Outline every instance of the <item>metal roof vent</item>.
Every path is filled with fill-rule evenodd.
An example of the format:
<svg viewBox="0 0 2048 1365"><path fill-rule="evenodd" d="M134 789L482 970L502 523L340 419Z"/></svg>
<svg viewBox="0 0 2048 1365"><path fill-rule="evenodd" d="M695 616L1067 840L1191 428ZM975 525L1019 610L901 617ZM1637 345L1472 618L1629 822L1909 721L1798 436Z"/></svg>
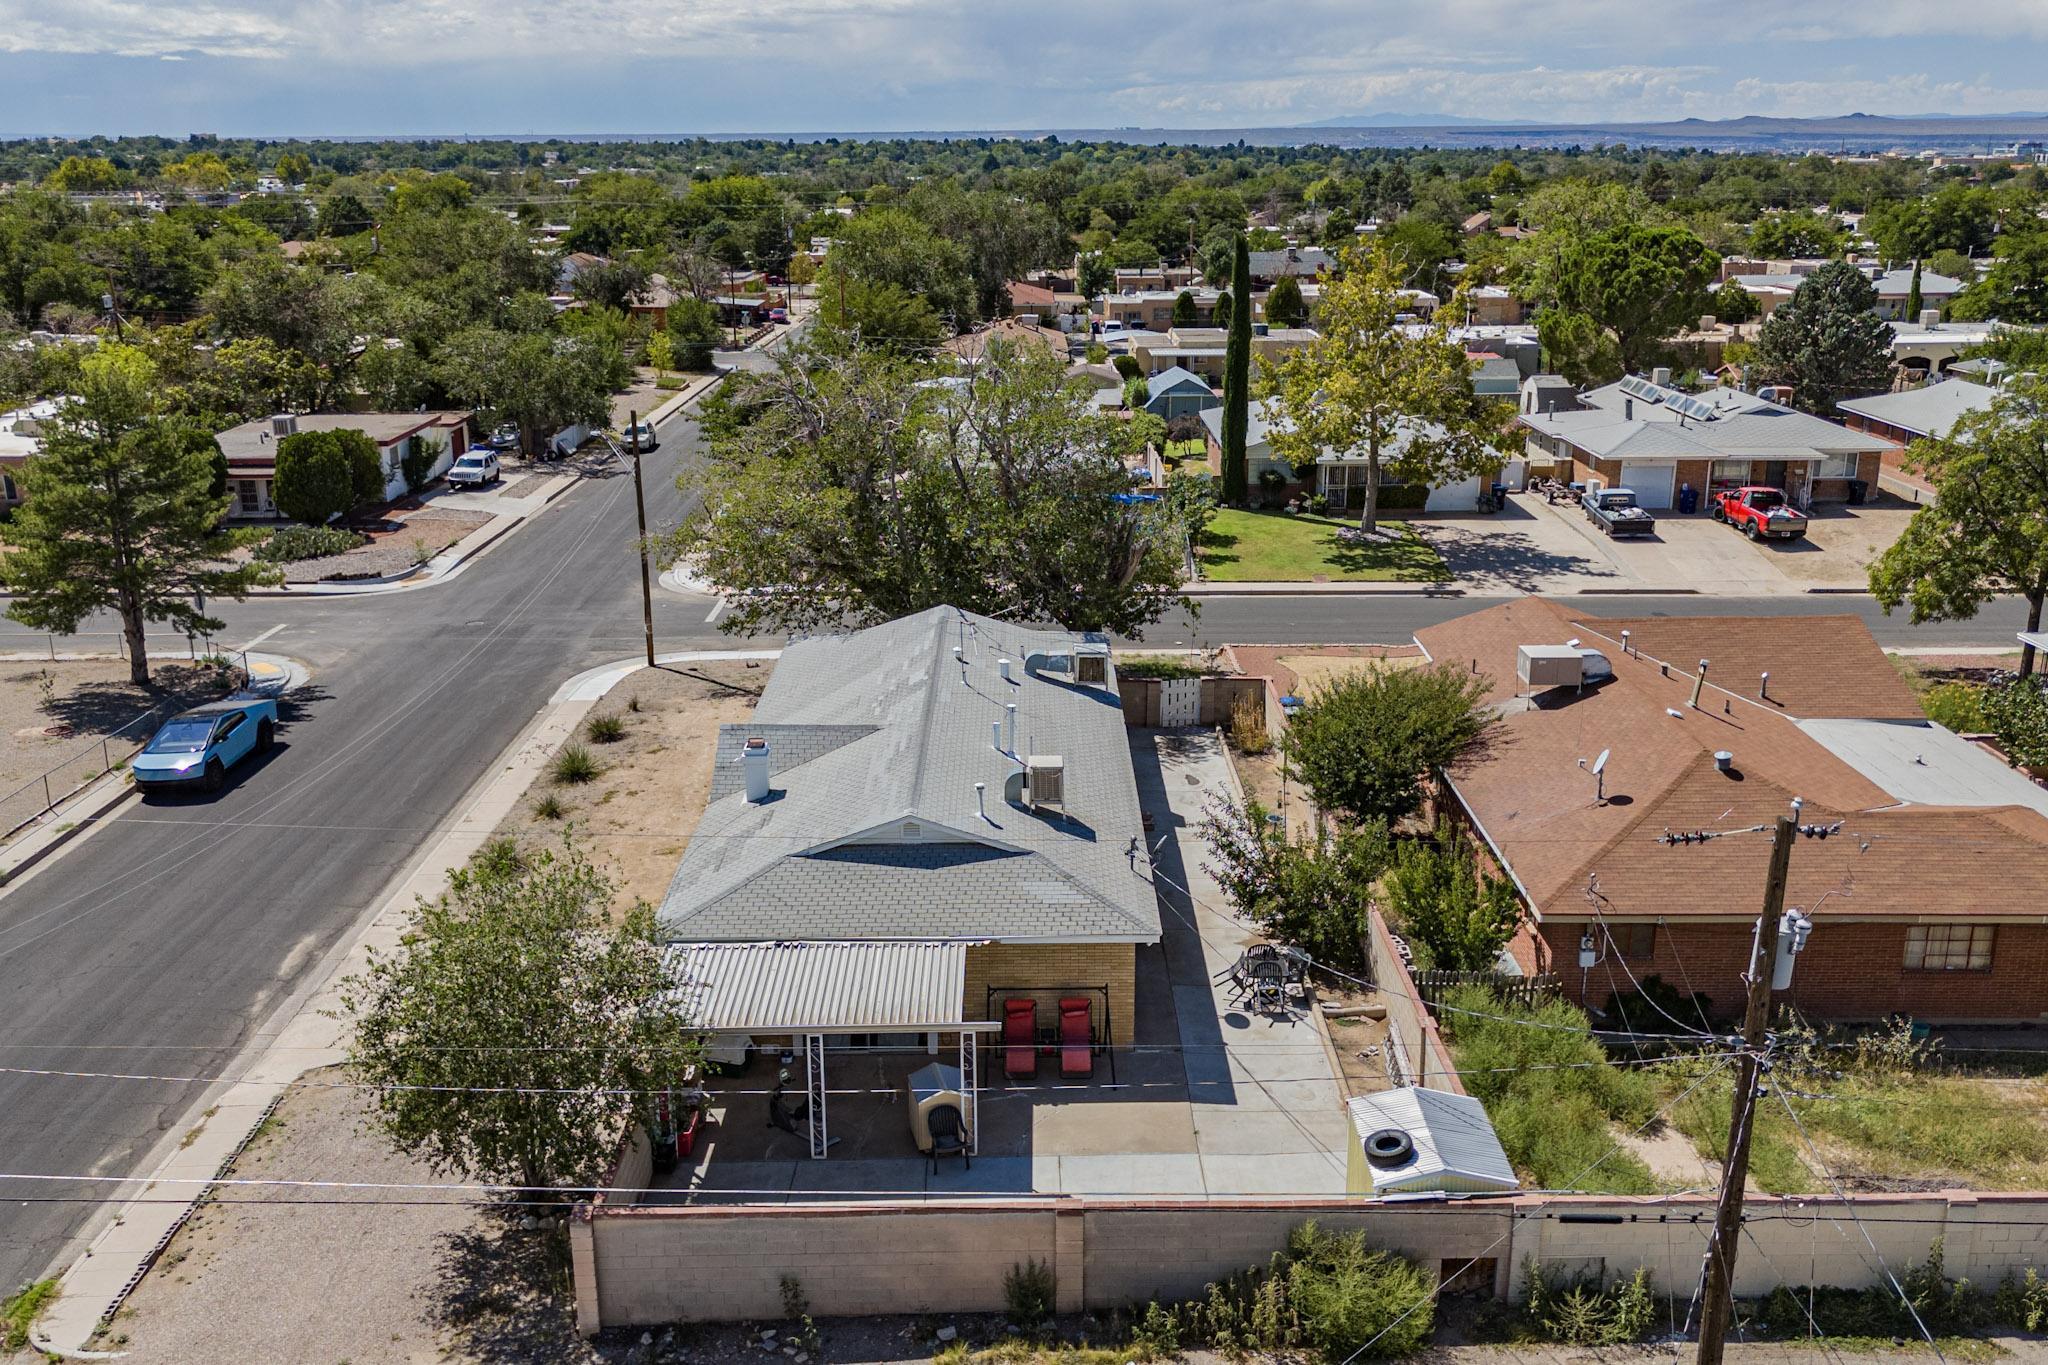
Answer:
<svg viewBox="0 0 2048 1365"><path fill-rule="evenodd" d="M1723 749L1715 751L1714 758L1717 770L1723 773L1732 772L1734 755L1731 751Z"/></svg>

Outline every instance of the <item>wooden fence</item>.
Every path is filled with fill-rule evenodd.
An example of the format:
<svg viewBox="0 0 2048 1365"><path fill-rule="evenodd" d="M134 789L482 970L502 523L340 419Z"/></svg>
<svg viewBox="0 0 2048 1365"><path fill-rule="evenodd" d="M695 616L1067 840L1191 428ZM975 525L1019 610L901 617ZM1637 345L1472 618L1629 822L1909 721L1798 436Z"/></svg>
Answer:
<svg viewBox="0 0 2048 1365"><path fill-rule="evenodd" d="M1560 980L1556 975L1514 976L1485 971L1411 970L1409 974L1419 996L1431 1007L1438 1005L1449 992L1459 987L1475 985L1485 987L1505 1002L1532 1008L1560 994Z"/></svg>

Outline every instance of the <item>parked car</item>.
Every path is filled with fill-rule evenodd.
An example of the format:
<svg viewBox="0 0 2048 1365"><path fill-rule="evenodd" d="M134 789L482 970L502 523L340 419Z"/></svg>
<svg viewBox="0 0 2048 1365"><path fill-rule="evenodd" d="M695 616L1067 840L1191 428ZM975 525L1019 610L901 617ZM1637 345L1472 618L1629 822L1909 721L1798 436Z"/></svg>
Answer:
<svg viewBox="0 0 2048 1365"><path fill-rule="evenodd" d="M497 483L503 475L497 453L489 450L473 450L458 458L444 476L451 486L481 486Z"/></svg>
<svg viewBox="0 0 2048 1365"><path fill-rule="evenodd" d="M621 435L621 445L630 451L636 449L642 452L649 452L659 448L659 439L654 426L651 422L642 421L625 427Z"/></svg>
<svg viewBox="0 0 2048 1365"><path fill-rule="evenodd" d="M1656 520L1649 511L1638 505L1635 491L1625 487L1609 487L1594 490L1584 495L1582 501L1587 519L1611 537L1652 534Z"/></svg>
<svg viewBox="0 0 2048 1365"><path fill-rule="evenodd" d="M481 444L485 447L497 451L516 451L520 444L520 433L517 425L508 424L497 427Z"/></svg>
<svg viewBox="0 0 2048 1365"><path fill-rule="evenodd" d="M208 793L220 790L228 769L249 756L267 751L273 745L278 713L275 699L250 697L205 704L170 718L129 763L137 787L146 790L191 784Z"/></svg>
<svg viewBox="0 0 2048 1365"><path fill-rule="evenodd" d="M790 321L788 310L782 307L770 308L768 315L768 320L771 324L780 325L785 325Z"/></svg>
<svg viewBox="0 0 2048 1365"><path fill-rule="evenodd" d="M1751 540L1801 538L1808 533L1808 518L1790 506L1781 490L1766 486L1748 486L1721 493L1713 502L1712 517L1743 531Z"/></svg>

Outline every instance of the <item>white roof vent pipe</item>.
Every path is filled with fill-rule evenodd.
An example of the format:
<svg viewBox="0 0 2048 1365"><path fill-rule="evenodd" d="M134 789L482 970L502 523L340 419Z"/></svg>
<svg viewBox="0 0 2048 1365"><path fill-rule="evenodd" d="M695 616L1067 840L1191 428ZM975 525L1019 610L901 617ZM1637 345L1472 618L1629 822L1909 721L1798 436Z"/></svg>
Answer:
<svg viewBox="0 0 2048 1365"><path fill-rule="evenodd" d="M770 794L770 746L764 736L750 736L744 742L742 759L745 787L745 799L752 804L759 804L766 801Z"/></svg>
<svg viewBox="0 0 2048 1365"><path fill-rule="evenodd" d="M1012 660L1007 657L1001 657L998 662L999 675L1003 681L1008 682L1013 681L1012 674Z"/></svg>

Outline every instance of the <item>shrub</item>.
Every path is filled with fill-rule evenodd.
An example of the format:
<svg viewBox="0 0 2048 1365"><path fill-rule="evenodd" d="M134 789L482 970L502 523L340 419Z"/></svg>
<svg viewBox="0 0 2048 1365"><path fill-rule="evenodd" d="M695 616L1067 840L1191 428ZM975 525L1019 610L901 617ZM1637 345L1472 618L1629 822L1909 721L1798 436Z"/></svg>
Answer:
<svg viewBox="0 0 2048 1365"><path fill-rule="evenodd" d="M498 836L489 840L470 856L470 865L480 876L516 876L526 869L526 859L515 840L507 836Z"/></svg>
<svg viewBox="0 0 2048 1365"><path fill-rule="evenodd" d="M693 298L681 298L671 304L667 312L667 330L671 340L675 366L683 370L702 371L712 369L712 355L721 338L717 309L709 302Z"/></svg>
<svg viewBox="0 0 2048 1365"><path fill-rule="evenodd" d="M1631 1278L1604 1289L1596 1280L1561 1283L1548 1277L1532 1262L1525 1264L1526 1295L1523 1314L1531 1327L1548 1340L1575 1346L1617 1345L1646 1340L1655 1328L1655 1298L1650 1270L1639 1267Z"/></svg>
<svg viewBox="0 0 2048 1365"><path fill-rule="evenodd" d="M599 771L598 765L588 749L579 744L571 743L560 750L549 765L549 773L555 782L566 785L587 783L595 778Z"/></svg>
<svg viewBox="0 0 2048 1365"><path fill-rule="evenodd" d="M1957 733L1986 733L1991 728L1983 707L1981 691L1976 685L1963 682L1946 682L1931 687L1921 697L1922 707L1929 719Z"/></svg>
<svg viewBox="0 0 2048 1365"><path fill-rule="evenodd" d="M1400 843L1385 883L1389 907L1402 933L1417 950L1421 966L1454 971L1490 971L1523 918L1520 900L1511 881L1480 872L1471 840L1446 821L1439 825L1435 839Z"/></svg>
<svg viewBox="0 0 2048 1365"><path fill-rule="evenodd" d="M1143 377L1143 367L1136 358L1128 354L1117 354L1111 362L1122 380L1126 382Z"/></svg>
<svg viewBox="0 0 2048 1365"><path fill-rule="evenodd" d="M560 820L566 811L558 797L552 793L544 795L535 802L533 812L538 818L550 820Z"/></svg>
<svg viewBox="0 0 2048 1365"><path fill-rule="evenodd" d="M2041 677L2027 678L2002 673L1994 676L1982 691L1980 700L1985 721L2012 763L2030 768L2048 769L2048 685Z"/></svg>
<svg viewBox="0 0 2048 1365"><path fill-rule="evenodd" d="M1266 725L1263 705L1251 696L1240 696L1232 708L1230 723L1231 740L1240 752L1250 755L1263 754L1272 747L1272 741Z"/></svg>
<svg viewBox="0 0 2048 1365"><path fill-rule="evenodd" d="M1005 1275L1004 1290L1006 1307L1010 1318L1022 1328L1034 1329L1051 1317L1056 1307L1056 1281L1054 1272L1048 1262L1032 1257L1022 1264L1013 1266Z"/></svg>
<svg viewBox="0 0 2048 1365"><path fill-rule="evenodd" d="M408 491L417 492L428 484L431 470L442 452L442 447L417 436L408 442L407 453L402 457L401 468Z"/></svg>
<svg viewBox="0 0 2048 1365"><path fill-rule="evenodd" d="M278 529L252 551L253 558L273 563L288 563L340 554L368 543L368 536L344 528L327 526L298 526Z"/></svg>
<svg viewBox="0 0 2048 1365"><path fill-rule="evenodd" d="M1286 744L1290 760L1320 807L1360 820L1380 818L1392 824L1421 809L1424 775L1448 769L1481 746L1499 724L1483 706L1489 680L1448 663L1402 670L1384 667L1354 670L1316 689L1290 724Z"/></svg>
<svg viewBox="0 0 2048 1365"><path fill-rule="evenodd" d="M294 520L309 525L323 525L337 515L383 496L385 484L377 446L364 432L353 430L301 431L283 438L276 445L273 497L279 509Z"/></svg>
<svg viewBox="0 0 2048 1365"><path fill-rule="evenodd" d="M623 718L616 714L603 713L590 716L584 725L586 735L593 743L614 743L624 738L625 728Z"/></svg>
<svg viewBox="0 0 2048 1365"><path fill-rule="evenodd" d="M1197 665L1175 656L1141 656L1119 658L1116 662L1116 672L1120 679L1190 679L1204 676L1204 670Z"/></svg>

